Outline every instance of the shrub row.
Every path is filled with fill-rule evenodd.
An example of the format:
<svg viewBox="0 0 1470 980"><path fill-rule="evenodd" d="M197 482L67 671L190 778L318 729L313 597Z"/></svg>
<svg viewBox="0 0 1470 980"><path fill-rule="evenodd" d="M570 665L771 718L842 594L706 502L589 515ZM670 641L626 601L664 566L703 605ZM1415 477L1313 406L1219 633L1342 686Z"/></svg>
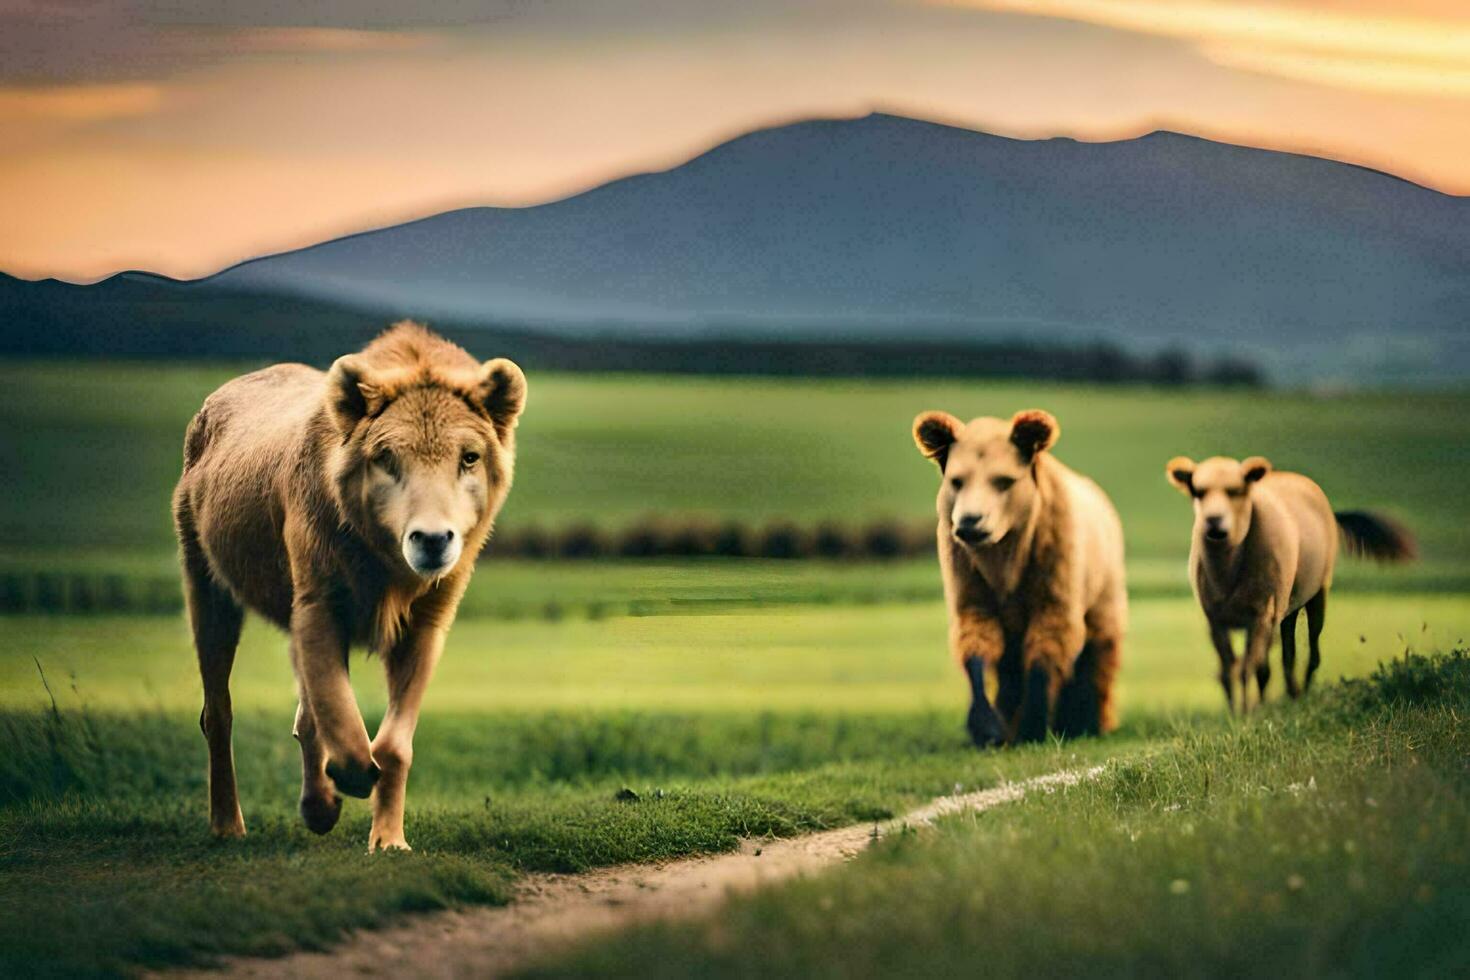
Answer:
<svg viewBox="0 0 1470 980"><path fill-rule="evenodd" d="M7 572L0 575L0 613L54 612L77 613L172 613L182 608L183 600L180 581L176 578L147 577L143 578L114 574L31 572Z"/></svg>
<svg viewBox="0 0 1470 980"><path fill-rule="evenodd" d="M643 520L617 532L582 522L553 532L535 525L499 530L487 550L488 555L534 559L568 559L688 557L748 557L778 559L884 560L931 554L935 540L932 522L910 523L887 520L853 525L828 521L807 528L790 521L774 521L757 527L741 523L689 519L677 521Z"/></svg>

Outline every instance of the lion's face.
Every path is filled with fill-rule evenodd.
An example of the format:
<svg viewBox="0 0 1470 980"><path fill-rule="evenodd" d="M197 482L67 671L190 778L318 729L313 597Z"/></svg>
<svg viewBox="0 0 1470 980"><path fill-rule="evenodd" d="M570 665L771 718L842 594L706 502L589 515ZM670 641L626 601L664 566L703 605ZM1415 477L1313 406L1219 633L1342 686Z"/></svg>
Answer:
<svg viewBox="0 0 1470 980"><path fill-rule="evenodd" d="M489 422L471 411L464 401L438 388L417 388L398 398L369 424L362 449L366 460L362 486L363 509L379 537L394 544L407 567L422 578L437 578L455 566L462 554L467 540L482 526L504 475L499 456L501 451Z"/></svg>
<svg viewBox="0 0 1470 980"><path fill-rule="evenodd" d="M1035 461L1038 454L1048 449L1056 440L1058 425L1051 415L1038 409L1017 413L1012 419L978 418L966 424L945 412L924 412L915 420L914 437L921 453L937 462L943 475L937 502L941 522L947 521L951 536L961 545L974 551L1000 543L1016 528L1028 524L1037 501Z"/></svg>
<svg viewBox="0 0 1470 980"><path fill-rule="evenodd" d="M467 554L472 562L509 490L514 462L514 427L524 401L525 381L516 365L504 360L489 361L474 377L422 377L407 379L375 375L362 363L346 357L333 366L332 411L345 439L338 456L338 494L348 519L379 553L400 563L404 571L423 579L436 579L450 572Z"/></svg>
<svg viewBox="0 0 1470 980"><path fill-rule="evenodd" d="M1174 457L1165 468L1168 479L1181 491L1192 498L1195 516L1195 534L1206 549L1238 547L1249 533L1253 515L1252 487L1271 472L1271 464L1262 457L1251 457L1243 461L1225 457L1214 457L1199 463L1185 457Z"/></svg>
<svg viewBox="0 0 1470 980"><path fill-rule="evenodd" d="M950 514L952 533L957 540L968 547L982 547L1002 541L1012 528L1027 521L1036 495L1030 466L1009 439L1010 426L998 419L984 419L967 426L950 450L940 490L940 506Z"/></svg>

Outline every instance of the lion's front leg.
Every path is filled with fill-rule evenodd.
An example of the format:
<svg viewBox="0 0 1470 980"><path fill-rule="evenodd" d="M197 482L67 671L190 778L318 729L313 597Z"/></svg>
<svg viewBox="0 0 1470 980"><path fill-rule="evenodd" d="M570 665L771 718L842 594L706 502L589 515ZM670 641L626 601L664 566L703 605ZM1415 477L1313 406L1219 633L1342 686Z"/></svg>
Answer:
<svg viewBox="0 0 1470 980"><path fill-rule="evenodd" d="M374 764L366 731L348 675L346 635L326 604L299 600L292 612L291 629L294 664L300 688L320 752L324 754L324 770L341 793L358 798L367 798L380 774Z"/></svg>
<svg viewBox="0 0 1470 980"><path fill-rule="evenodd" d="M299 811L308 828L314 833L325 834L335 827L341 814L342 802L326 772L326 756L317 733L316 722L303 692L299 703L292 733L300 745L303 772Z"/></svg>
<svg viewBox="0 0 1470 980"><path fill-rule="evenodd" d="M406 786L413 755L413 740L423 696L443 648L445 630L437 626L411 630L385 659L389 700L388 709L372 743L372 756L382 774L374 790L372 801L373 815L369 849L410 849L404 834L404 817Z"/></svg>
<svg viewBox="0 0 1470 980"><path fill-rule="evenodd" d="M1022 661L1024 670L1022 702L1015 738L1019 742L1036 742L1044 740L1051 727L1052 715L1062 683L1068 676L1073 656L1081 649L1085 638L1085 628L1080 616L1071 615L1063 608L1046 608L1034 614L1027 628L1024 640Z"/></svg>
<svg viewBox="0 0 1470 980"><path fill-rule="evenodd" d="M998 664L1004 651L1004 633L998 620L978 610L966 609L956 613L951 631L951 651L965 669L971 688L971 704L967 717L967 729L976 747L984 748L1003 744L1006 737L1005 726L992 705L986 689L987 665Z"/></svg>

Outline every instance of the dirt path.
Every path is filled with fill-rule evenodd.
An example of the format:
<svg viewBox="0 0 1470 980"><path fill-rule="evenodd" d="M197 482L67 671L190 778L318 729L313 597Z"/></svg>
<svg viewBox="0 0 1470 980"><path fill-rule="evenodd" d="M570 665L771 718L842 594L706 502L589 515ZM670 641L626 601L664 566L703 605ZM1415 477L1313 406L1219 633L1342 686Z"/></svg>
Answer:
<svg viewBox="0 0 1470 980"><path fill-rule="evenodd" d="M355 933L327 952L300 952L280 959L234 959L224 962L222 971L192 974L201 977L337 978L354 976L434 977L484 977L506 973L586 937L653 920L691 919L709 911L733 893L743 893L801 874L813 872L855 857L875 839L904 826L924 825L948 813L984 810L1020 799L1029 791L1049 791L1094 777L1101 767L1050 774L963 795L943 797L882 825L863 824L786 840L745 841L738 852L655 864L624 865L577 874L530 874L520 884L515 901L508 906L424 914L382 930ZM162 975L174 979L187 974L173 972Z"/></svg>

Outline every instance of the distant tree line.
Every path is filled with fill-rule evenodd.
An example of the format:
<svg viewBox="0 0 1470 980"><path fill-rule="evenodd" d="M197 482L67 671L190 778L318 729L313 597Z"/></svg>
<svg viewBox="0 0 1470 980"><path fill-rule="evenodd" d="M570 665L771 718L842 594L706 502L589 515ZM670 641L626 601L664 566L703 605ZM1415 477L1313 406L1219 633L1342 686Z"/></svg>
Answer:
<svg viewBox="0 0 1470 980"><path fill-rule="evenodd" d="M475 324L436 319L430 325L479 355L511 356L529 370L626 371L719 375L1027 378L1115 383L1258 385L1264 380L1258 365L1234 358L1202 359L1178 349L1154 355L1132 353L1109 343L1062 344L1024 339L940 340L787 339L752 336L737 323L684 340L636 336L625 330L573 335L514 324ZM0 275L0 356L297 360L324 365L343 352L358 349L390 322L408 315L407 311L365 310L317 300L221 289L206 282L181 283L143 275L122 276L87 287L50 281L31 283Z"/></svg>
<svg viewBox="0 0 1470 980"><path fill-rule="evenodd" d="M497 530L484 554L485 558L554 561L632 560L707 557L848 561L884 561L931 555L936 544L933 520L909 521L883 520L855 523L824 521L805 526L786 519L757 523L691 517L680 519L645 519L619 529L603 528L589 522L577 522L552 530L534 524ZM98 571L58 572L43 568L0 571L0 613L169 613L182 609L182 592L177 576L149 574L140 576Z"/></svg>

